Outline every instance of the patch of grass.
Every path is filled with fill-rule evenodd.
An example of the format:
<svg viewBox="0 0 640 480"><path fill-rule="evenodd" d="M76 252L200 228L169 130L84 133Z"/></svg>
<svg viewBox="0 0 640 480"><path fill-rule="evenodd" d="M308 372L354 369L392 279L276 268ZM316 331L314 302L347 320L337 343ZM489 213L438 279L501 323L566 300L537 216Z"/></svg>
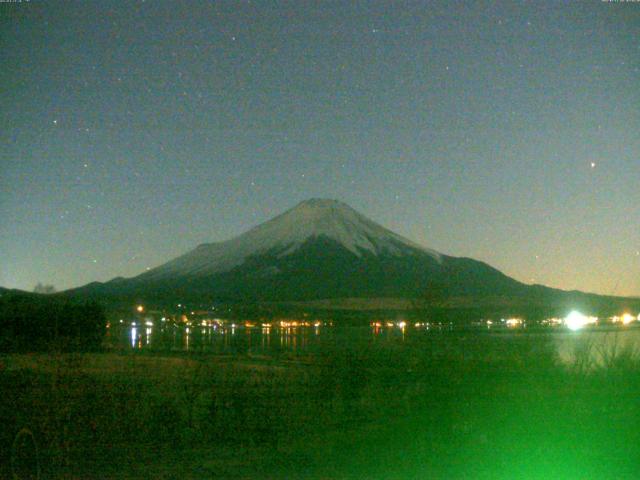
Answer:
<svg viewBox="0 0 640 480"><path fill-rule="evenodd" d="M578 354L573 365L559 364L551 342L543 336L440 335L381 344L372 340L357 344L337 343L305 356L219 356L202 354L160 355L102 353L14 354L0 357L0 444L1 476L10 477L10 457L16 433L28 427L39 446L39 464L45 478L447 478L499 479L504 478L631 478L640 453L640 364L634 351L624 347L602 355L606 362L593 362Z"/></svg>

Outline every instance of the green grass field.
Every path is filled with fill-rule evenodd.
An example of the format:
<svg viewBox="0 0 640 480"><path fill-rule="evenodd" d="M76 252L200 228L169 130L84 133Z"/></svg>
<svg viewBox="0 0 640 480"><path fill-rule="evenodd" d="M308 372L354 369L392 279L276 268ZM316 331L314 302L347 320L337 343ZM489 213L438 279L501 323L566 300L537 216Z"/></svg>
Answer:
<svg viewBox="0 0 640 480"><path fill-rule="evenodd" d="M583 360L570 365L559 363L549 342L542 337L487 337L471 335L435 335L431 341L378 344L336 344L312 355L236 356L145 354L141 353L17 354L0 356L1 477L34 478L39 468L41 478L211 478L426 479L637 479L640 463L640 361L627 350L619 352L602 367L587 366Z"/></svg>

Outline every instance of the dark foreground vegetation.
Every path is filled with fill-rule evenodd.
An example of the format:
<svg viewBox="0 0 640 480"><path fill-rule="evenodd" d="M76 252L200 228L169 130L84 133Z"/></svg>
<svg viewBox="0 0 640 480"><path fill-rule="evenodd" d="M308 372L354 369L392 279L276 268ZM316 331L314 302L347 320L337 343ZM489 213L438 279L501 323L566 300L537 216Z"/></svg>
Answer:
<svg viewBox="0 0 640 480"><path fill-rule="evenodd" d="M60 350L68 351L73 350L89 351L99 349L104 339L106 323L106 318L103 310L97 303L59 298L47 295L20 293L3 293L0 297L0 351L5 352L43 351Z"/></svg>
<svg viewBox="0 0 640 480"><path fill-rule="evenodd" d="M640 462L640 363L631 350L603 353L600 367L589 362L590 345L584 345L570 365L559 363L546 337L522 336L495 337L442 333L414 342L410 340L379 344L373 339L357 343L338 342L322 351L298 356L284 353L266 357L124 353L68 353L4 354L0 361L0 444L2 477L34 478L39 468L41 478L201 478L506 479L636 479Z"/></svg>

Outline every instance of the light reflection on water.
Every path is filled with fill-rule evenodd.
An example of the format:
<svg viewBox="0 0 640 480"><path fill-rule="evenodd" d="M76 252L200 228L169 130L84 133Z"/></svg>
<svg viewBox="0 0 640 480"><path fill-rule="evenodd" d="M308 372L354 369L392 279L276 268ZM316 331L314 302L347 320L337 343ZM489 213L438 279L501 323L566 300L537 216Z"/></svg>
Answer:
<svg viewBox="0 0 640 480"><path fill-rule="evenodd" d="M185 326L165 323L141 329L136 326L115 326L110 333L111 345L137 349L184 351L203 351L217 353L258 352L266 353L273 350L284 351L303 351L333 340L335 333L333 328L318 326L299 327L259 326L249 328L237 325L221 326ZM369 336L370 327L354 327L347 330L347 337L353 340ZM400 339L403 333L398 329L397 335ZM343 333L345 329L337 329Z"/></svg>
<svg viewBox="0 0 640 480"><path fill-rule="evenodd" d="M131 345L134 349L136 345L137 335L137 328L135 327L131 327L130 336L131 341Z"/></svg>
<svg viewBox="0 0 640 480"><path fill-rule="evenodd" d="M559 358L563 363L574 364L578 362L586 363L585 367L605 366L618 357L624 356L627 360L640 359L640 328L617 328L613 329L593 330L578 332L564 332L554 335L555 348Z"/></svg>
<svg viewBox="0 0 640 480"><path fill-rule="evenodd" d="M321 326L292 327L266 326L245 327L241 325L227 326L185 326L165 323L142 329L132 326L117 326L111 334L110 339L115 346L137 349L210 352L215 353L268 353L282 351L303 353L338 342L353 344L374 342L402 344L409 340L415 345L436 335L452 334L451 328L403 328L383 326L376 324L369 326L343 326L339 327ZM577 357L586 355L591 365L598 365L615 353L623 353L640 356L640 328L600 329L572 332L562 328L524 333L473 331L460 332L460 336L478 335L505 339L525 336L533 340L537 339L551 342L560 360L566 363L575 362Z"/></svg>

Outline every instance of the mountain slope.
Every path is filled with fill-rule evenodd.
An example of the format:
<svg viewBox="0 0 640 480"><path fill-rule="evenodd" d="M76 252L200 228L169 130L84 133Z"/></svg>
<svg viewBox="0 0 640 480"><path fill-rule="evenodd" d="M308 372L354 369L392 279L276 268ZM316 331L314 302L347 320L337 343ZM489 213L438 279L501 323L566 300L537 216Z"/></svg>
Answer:
<svg viewBox="0 0 640 480"><path fill-rule="evenodd" d="M64 294L88 296L104 300L136 301L141 300L166 303L191 302L295 302L328 299L361 298L412 298L436 295L438 302L455 301L469 304L487 299L515 304L550 304L587 294L565 292L541 286L528 286L505 275L487 264L472 259L451 257L420 246L370 220L342 202L312 198L233 239L224 242L204 244L185 254L138 276L129 279L117 278L105 283L95 282Z"/></svg>
<svg viewBox="0 0 640 480"><path fill-rule="evenodd" d="M320 199L311 199L229 241L201 245L194 250L144 274L141 278L152 279L193 275L202 276L228 271L242 264L247 258L263 254L273 255L283 257L295 252L310 239L323 237L335 241L357 257L361 257L365 253L401 256L409 250L424 252L436 259L440 257L439 253L424 248L390 231L370 220L342 202Z"/></svg>

